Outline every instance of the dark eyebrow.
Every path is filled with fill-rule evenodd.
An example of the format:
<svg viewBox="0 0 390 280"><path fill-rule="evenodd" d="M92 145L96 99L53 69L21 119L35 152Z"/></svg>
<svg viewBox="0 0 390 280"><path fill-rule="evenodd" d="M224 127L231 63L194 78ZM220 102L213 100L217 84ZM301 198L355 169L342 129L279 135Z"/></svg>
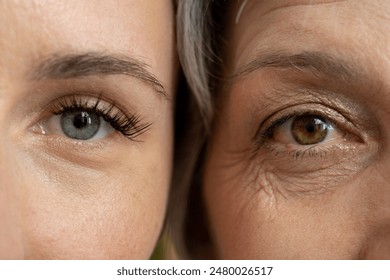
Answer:
<svg viewBox="0 0 390 280"><path fill-rule="evenodd" d="M340 80L345 80L349 81L357 79L363 71L357 70L359 68L354 66L354 63L345 61L345 60L323 52L303 52L296 54L289 54L281 52L259 55L258 57L242 67L233 75L232 75L230 79L233 84L236 80L253 72L259 70L266 68L276 68L285 69L289 68L303 73L308 72L314 75L324 75L336 78Z"/></svg>
<svg viewBox="0 0 390 280"><path fill-rule="evenodd" d="M148 70L149 66L144 62L138 59L122 55L111 55L96 53L85 53L81 54L54 55L42 61L34 70L31 76L33 80L54 79L64 79L79 78L94 75L126 75L134 77L153 87L156 92L164 98L168 97L167 93L164 87L157 77Z"/></svg>

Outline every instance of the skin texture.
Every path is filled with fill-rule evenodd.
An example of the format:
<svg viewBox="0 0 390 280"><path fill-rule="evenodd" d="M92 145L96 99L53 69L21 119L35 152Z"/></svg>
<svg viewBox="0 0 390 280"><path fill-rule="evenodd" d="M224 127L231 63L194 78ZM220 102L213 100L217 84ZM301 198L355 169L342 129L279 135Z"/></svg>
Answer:
<svg viewBox="0 0 390 280"><path fill-rule="evenodd" d="M390 196L389 173L390 164L389 149L390 130L388 125L390 100L390 61L389 57L390 33L390 3L386 1L255 1L249 0L237 24L234 23L241 1L232 8L225 35L227 41L224 80L218 93L218 110L212 139L208 149L204 177L204 194L216 255L221 258L256 259L390 259ZM333 128L322 142L311 145L300 145L292 139L285 115L315 114L330 122Z"/></svg>
<svg viewBox="0 0 390 280"><path fill-rule="evenodd" d="M0 1L0 148L0 259L143 259L150 257L162 227L170 182L173 136L173 93L175 89L177 66L174 43L173 1L99 1ZM53 109L67 96L72 96L84 104L96 104L96 99L101 99L99 106L110 108L113 104L113 112L120 110L131 116L137 115L141 124L151 124L144 132L130 139L111 127L100 139L80 140L69 138L49 120L53 120ZM92 53L98 67L85 65L77 72L74 65L68 63L68 70L46 68L57 58L61 67L62 58ZM124 61L135 60L157 81L151 82L131 69L117 69L114 57ZM110 63L102 64L102 56L111 57Z"/></svg>

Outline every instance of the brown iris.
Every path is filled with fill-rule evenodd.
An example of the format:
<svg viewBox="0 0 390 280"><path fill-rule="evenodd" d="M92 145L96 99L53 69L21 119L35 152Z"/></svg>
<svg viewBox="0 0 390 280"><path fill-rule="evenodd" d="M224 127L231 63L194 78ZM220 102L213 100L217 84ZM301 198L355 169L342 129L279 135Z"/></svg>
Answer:
<svg viewBox="0 0 390 280"><path fill-rule="evenodd" d="M329 126L324 119L318 116L312 115L302 115L304 116L299 116L294 119L291 126L291 131L294 138L299 144L303 145L307 145L316 144L323 141L326 137L329 129Z"/></svg>

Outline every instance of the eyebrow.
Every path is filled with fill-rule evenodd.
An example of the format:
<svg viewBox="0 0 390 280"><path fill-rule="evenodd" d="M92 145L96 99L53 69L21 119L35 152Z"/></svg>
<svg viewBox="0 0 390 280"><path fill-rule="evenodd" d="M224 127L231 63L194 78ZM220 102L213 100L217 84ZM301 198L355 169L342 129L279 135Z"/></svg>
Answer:
<svg viewBox="0 0 390 280"><path fill-rule="evenodd" d="M151 67L141 60L123 55L111 55L96 53L85 53L81 54L54 55L42 61L32 72L31 76L33 80L58 79L66 79L79 78L96 75L127 75L138 79L152 87L156 93L165 99L168 99L167 91L157 77L147 69Z"/></svg>
<svg viewBox="0 0 390 280"><path fill-rule="evenodd" d="M303 52L296 54L290 54L282 52L277 52L275 53L271 53L260 55L250 62L239 68L237 72L231 76L229 80L233 83L237 80L255 71L267 68L286 69L292 69L302 73L310 73L314 75L324 75L346 81L357 80L359 76L364 75L362 70L355 66L353 62L348 62L345 60L335 56L322 52Z"/></svg>

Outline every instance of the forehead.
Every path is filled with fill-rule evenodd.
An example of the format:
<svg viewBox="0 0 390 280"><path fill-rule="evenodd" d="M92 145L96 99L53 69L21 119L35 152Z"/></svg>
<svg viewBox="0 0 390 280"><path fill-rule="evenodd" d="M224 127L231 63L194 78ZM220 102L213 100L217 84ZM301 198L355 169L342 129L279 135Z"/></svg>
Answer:
<svg viewBox="0 0 390 280"><path fill-rule="evenodd" d="M5 69L7 65L20 63L24 65L29 61L48 54L66 52L108 52L129 54L143 58L154 68L157 64L159 58L167 54L172 47L173 15L172 1L168 0L150 1L126 0L106 1L102 0L82 1L73 0L63 1L48 0L42 1L0 1L0 67Z"/></svg>
<svg viewBox="0 0 390 280"><path fill-rule="evenodd" d="M247 1L238 1L234 4L230 18L229 27L226 33L229 43L229 53L230 61L236 69L257 56L259 52L280 51L287 50L291 53L319 51L324 51L342 57L357 57L363 63L373 64L371 59L375 58L375 63L389 62L389 54L388 50L390 43L390 1L315 1L311 0L279 1L263 1L249 0ZM372 66L378 68L378 64Z"/></svg>

